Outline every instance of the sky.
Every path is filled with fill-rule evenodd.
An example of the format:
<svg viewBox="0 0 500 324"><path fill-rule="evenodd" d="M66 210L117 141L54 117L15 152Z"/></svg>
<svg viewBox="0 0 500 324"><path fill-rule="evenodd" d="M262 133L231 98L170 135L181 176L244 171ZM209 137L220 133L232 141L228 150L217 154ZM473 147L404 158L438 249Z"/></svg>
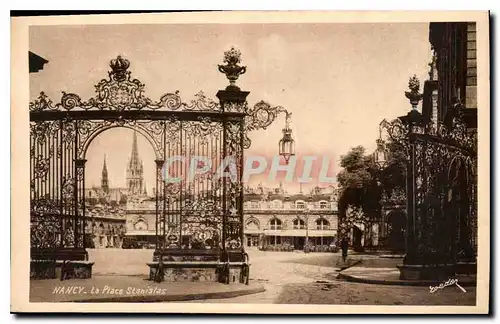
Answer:
<svg viewBox="0 0 500 324"><path fill-rule="evenodd" d="M379 123L385 118L391 119L407 113L411 107L404 94L408 86L408 78L415 73L422 83L426 78L431 57L427 23L369 24L354 23L348 24L178 24L54 26L30 26L30 50L50 61L39 73L30 74L30 96L33 101L42 90L55 102L60 101L61 91L76 93L86 100L94 96L94 85L107 76L110 60L120 54L130 61L131 76L145 83L145 95L157 101L162 94L178 90L184 101L189 101L201 90L213 100L217 91L226 87L229 81L217 69L217 64L222 64L223 53L233 45L242 52L242 65L247 66L247 71L236 83L242 90L249 91L248 104L252 106L260 100L285 107L292 115L292 128L298 162L306 155L325 156L329 159L329 177L340 172L339 158L354 146L362 145L370 152L375 149ZM106 156L111 187L125 187L126 162L131 154L133 130L115 127L102 133L91 143L87 153L86 186L99 185L104 155ZM269 162L278 154L278 144L285 119L282 114L269 128L251 132L252 146L244 154L265 156ZM138 134L139 152L144 164L145 181L149 192L155 183L153 150L145 138ZM251 177L249 185L275 186L285 177L283 172L273 181L266 174ZM299 184L295 181L284 185L289 192L297 191ZM314 182L302 185L304 189L319 184L315 176Z"/></svg>

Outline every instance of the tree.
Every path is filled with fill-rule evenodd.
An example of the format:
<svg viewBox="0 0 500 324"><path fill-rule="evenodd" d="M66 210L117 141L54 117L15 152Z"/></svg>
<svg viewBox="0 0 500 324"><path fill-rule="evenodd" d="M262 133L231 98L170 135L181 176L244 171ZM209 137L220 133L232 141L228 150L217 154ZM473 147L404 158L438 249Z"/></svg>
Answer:
<svg viewBox="0 0 500 324"><path fill-rule="evenodd" d="M364 225L366 230L370 223L380 220L383 195L391 199L396 197L400 198L397 193L405 192L406 180L406 166L407 158L406 149L402 144L389 139L385 144L385 148L387 152L387 158L386 165L381 169L375 162L373 155L367 155L364 146L353 147L347 154L341 156L340 164L343 169L339 172L337 176L339 184L339 228L341 237L347 235L354 224L360 224Z"/></svg>
<svg viewBox="0 0 500 324"><path fill-rule="evenodd" d="M343 169L337 175L341 191L346 195L349 190L349 204L361 208L367 213L377 208L379 197L379 191L377 183L378 175L378 169L372 156L365 154L365 148L362 146L358 146L351 149L346 155L342 155L340 164Z"/></svg>
<svg viewBox="0 0 500 324"><path fill-rule="evenodd" d="M373 163L373 159L365 155L365 148L362 146L358 146L351 149L346 155L342 155L340 164L343 169L338 174L338 180L341 188L359 188L364 187L370 183L373 179L372 169L374 168L375 164Z"/></svg>
<svg viewBox="0 0 500 324"><path fill-rule="evenodd" d="M378 175L379 171L372 156L365 153L366 151L363 146L358 146L351 149L346 155L342 155L340 164L343 169L337 174L341 193L339 196L339 223L341 223L341 236L347 235L354 223L366 225L378 219L380 215L380 189L377 183ZM348 212L353 210L357 212Z"/></svg>
<svg viewBox="0 0 500 324"><path fill-rule="evenodd" d="M385 167L380 171L378 180L386 197L392 197L394 193L406 192L406 165L408 157L407 158L406 148L400 143L398 143L389 139L385 145L388 155L388 159Z"/></svg>

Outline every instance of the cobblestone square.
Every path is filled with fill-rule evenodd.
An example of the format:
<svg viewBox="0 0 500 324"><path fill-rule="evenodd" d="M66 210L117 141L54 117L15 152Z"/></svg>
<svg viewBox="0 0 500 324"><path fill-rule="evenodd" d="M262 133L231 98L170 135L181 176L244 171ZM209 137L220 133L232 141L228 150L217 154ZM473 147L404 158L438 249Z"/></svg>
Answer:
<svg viewBox="0 0 500 324"><path fill-rule="evenodd" d="M262 284L266 290L265 292L232 298L199 300L188 302L203 303L305 304L356 305L476 305L476 287L466 287L465 293L455 286L447 287L435 293L431 294L428 287L383 285L349 282L336 279L341 265L341 257L339 253L328 253L276 252L260 251L256 249L250 249L250 282ZM89 251L90 259L95 262L94 269L94 275L139 276L146 276L147 272L146 263L150 261L154 250L135 250L100 249ZM352 261L363 259L367 268L385 268L394 267L398 260L388 260L375 255L353 255L348 258Z"/></svg>

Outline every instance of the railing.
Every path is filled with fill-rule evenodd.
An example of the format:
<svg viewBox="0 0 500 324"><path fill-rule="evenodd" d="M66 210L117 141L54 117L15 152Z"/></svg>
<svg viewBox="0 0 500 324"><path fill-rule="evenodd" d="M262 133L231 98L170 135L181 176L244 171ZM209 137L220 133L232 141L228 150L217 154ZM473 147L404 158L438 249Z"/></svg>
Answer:
<svg viewBox="0 0 500 324"><path fill-rule="evenodd" d="M304 212L308 209L304 208L298 208L294 207L286 208L277 208L262 206L254 207L256 206L244 206L243 209L245 211L289 211L300 212ZM335 205L335 208L319 208L321 207L309 208L310 213L311 212L337 212L338 210Z"/></svg>

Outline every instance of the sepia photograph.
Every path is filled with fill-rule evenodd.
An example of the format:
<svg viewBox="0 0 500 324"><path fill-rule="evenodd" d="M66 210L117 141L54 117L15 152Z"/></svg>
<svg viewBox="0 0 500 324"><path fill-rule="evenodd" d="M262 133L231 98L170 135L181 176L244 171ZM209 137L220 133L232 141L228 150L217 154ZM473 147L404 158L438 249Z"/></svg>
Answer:
<svg viewBox="0 0 500 324"><path fill-rule="evenodd" d="M369 13L357 14L317 12L180 13L12 18L12 66L20 76L13 76L12 117L12 245L11 312L276 313L489 313L490 266L489 159L489 17L487 12Z"/></svg>

